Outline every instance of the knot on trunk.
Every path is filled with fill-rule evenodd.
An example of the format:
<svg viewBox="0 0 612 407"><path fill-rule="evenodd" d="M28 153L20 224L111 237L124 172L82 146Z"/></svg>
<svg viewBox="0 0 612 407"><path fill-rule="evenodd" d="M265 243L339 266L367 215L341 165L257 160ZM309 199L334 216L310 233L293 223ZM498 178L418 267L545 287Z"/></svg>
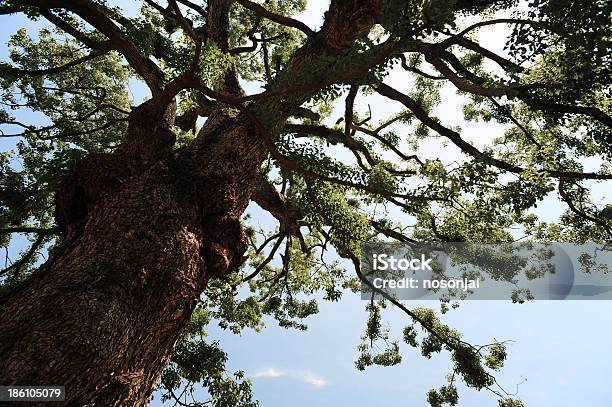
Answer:
<svg viewBox="0 0 612 407"><path fill-rule="evenodd" d="M207 269L206 278L217 278L222 277L228 273L237 269L244 261L243 256L247 248L247 243L242 231L240 220L226 215L209 215L204 218L202 225L204 236L202 249L202 253Z"/></svg>
<svg viewBox="0 0 612 407"><path fill-rule="evenodd" d="M371 29L373 25L380 21L382 17L382 2L379 0L343 0L341 1L331 1L330 9L327 13L327 19L322 31L325 35L325 43L324 47L331 52L338 52L346 49L349 43L358 37L366 35Z"/></svg>
<svg viewBox="0 0 612 407"><path fill-rule="evenodd" d="M152 99L134 108L129 117L127 136L119 151L127 155L135 162L144 163L157 160L162 157L170 151L174 145L176 140L176 135L171 129L175 122L176 116L176 104L175 100L166 106L156 99Z"/></svg>

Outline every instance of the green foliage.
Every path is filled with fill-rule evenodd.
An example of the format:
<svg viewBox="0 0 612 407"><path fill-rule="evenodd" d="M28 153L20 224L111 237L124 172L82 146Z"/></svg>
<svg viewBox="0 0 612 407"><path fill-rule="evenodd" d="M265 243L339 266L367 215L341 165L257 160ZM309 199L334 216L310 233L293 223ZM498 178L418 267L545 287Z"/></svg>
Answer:
<svg viewBox="0 0 612 407"><path fill-rule="evenodd" d="M255 27L258 34L258 38L269 39L257 48L258 58L254 58L251 54L240 54L236 60L237 69L241 77L246 80L255 81L259 80L267 83L283 69L291 56L304 39L304 35L300 32L262 18L236 3L231 10L231 22L233 29L230 33L230 48L252 45L248 35ZM265 2L266 9L272 12L287 16L303 11L306 6L306 0L277 0ZM266 72L266 63L269 67Z"/></svg>
<svg viewBox="0 0 612 407"><path fill-rule="evenodd" d="M413 347L417 347L418 346L417 337L417 332L412 324L411 326L406 326L403 331L403 338L406 343Z"/></svg>
<svg viewBox="0 0 612 407"><path fill-rule="evenodd" d="M458 401L458 393L456 388L451 385L446 386L442 386L439 390L433 389L429 390L427 394L427 400L431 407L441 407L445 405L453 406L457 405Z"/></svg>
<svg viewBox="0 0 612 407"><path fill-rule="evenodd" d="M355 363L358 370L365 370L365 368L372 365L385 366L394 366L402 362L402 356L400 352L399 343L395 341L389 343L389 329L381 327L381 309L385 307L385 303L377 304L372 302L365 308L369 315L367 321L365 334L361 337L362 341L358 348L360 354Z"/></svg>
<svg viewBox="0 0 612 407"><path fill-rule="evenodd" d="M232 56L221 51L213 41L207 40L202 46L201 52L197 67L197 75L205 84L214 89L220 89L226 74L228 70L234 67L235 62ZM171 54L164 60L162 66L166 71L166 75L170 78L174 77L188 70L191 66L195 53L195 45L189 36L184 36L173 43Z"/></svg>
<svg viewBox="0 0 612 407"><path fill-rule="evenodd" d="M522 401L511 398L506 398L502 400L499 400L499 407L525 407L525 405Z"/></svg>
<svg viewBox="0 0 612 407"><path fill-rule="evenodd" d="M162 401L176 400L177 395L176 391L182 387L186 380L187 386L183 392L193 393L195 383L201 383L206 389L210 397L210 405L217 407L255 407L259 404L251 398L251 382L244 379L244 372L238 371L231 375L225 374L225 364L228 356L218 347L218 343L209 344L200 339L183 338L176 346L170 364L164 372L161 381L163 391L161 397ZM194 406L203 405L195 401Z"/></svg>
<svg viewBox="0 0 612 407"><path fill-rule="evenodd" d="M344 189L327 182L314 182L309 185L302 183L296 184L291 192L290 196L307 220L315 225L331 225L330 234L330 241L341 253L345 250L350 250L354 253L360 253L360 244L368 238L369 225L367 217L356 208L355 201L348 200Z"/></svg>
<svg viewBox="0 0 612 407"><path fill-rule="evenodd" d="M238 371L229 375L224 368L229 356L219 347L218 341L211 342L207 341L206 327L215 317L215 312L208 308L206 302L198 305L192 316L185 334L175 347L170 363L161 377L162 401L175 400L183 395L192 395L198 384L204 387L210 396L211 406L220 407L238 406L245 407L255 407L259 404L251 398L251 382L245 378L244 372ZM240 324L249 325L248 317L240 318L235 315L228 317L234 325ZM205 405L196 402L192 406ZM225 321L221 321L220 325L230 323Z"/></svg>
<svg viewBox="0 0 612 407"><path fill-rule="evenodd" d="M489 349L489 353L485 357L485 365L492 369L497 370L502 368L507 355L506 353L506 349L504 345L500 343L497 343L492 345Z"/></svg>
<svg viewBox="0 0 612 407"><path fill-rule="evenodd" d="M368 175L367 184L368 185L377 189L392 192L396 192L398 188L398 182L397 178L388 171L387 168L392 168L394 167L392 163L379 163L372 167ZM375 197L373 201L381 203L385 200L381 197Z"/></svg>
<svg viewBox="0 0 612 407"><path fill-rule="evenodd" d="M0 228L33 223L41 227L53 226L53 192L57 184L71 167L88 153L109 151L119 144L126 130L126 116L130 108L130 102L127 91L128 69L123 66L120 55L112 52L74 66L64 71L43 76L33 76L8 74L0 78L0 119L3 136L15 140L13 151L0 152ZM61 35L61 31L43 28L35 40L22 28L9 39L11 65L25 70L37 70L57 67L86 55L80 44L74 40ZM6 284L15 284L29 274L36 262L35 256L20 267L13 269L7 277ZM23 117L27 108L41 125L32 125ZM9 236L1 236L2 243L8 246L10 240ZM44 239L43 246L51 242L54 238L50 236Z"/></svg>

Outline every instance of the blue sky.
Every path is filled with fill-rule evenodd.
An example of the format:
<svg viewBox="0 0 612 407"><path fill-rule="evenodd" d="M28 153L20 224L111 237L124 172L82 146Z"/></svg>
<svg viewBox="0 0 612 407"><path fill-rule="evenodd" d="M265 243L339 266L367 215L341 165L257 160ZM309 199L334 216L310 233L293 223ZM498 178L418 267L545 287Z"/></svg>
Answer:
<svg viewBox="0 0 612 407"><path fill-rule="evenodd" d="M306 333L288 331L273 325L259 334L245 332L242 336L213 332L210 337L219 339L230 356L229 370L242 369L254 377L254 392L262 406L279 406L288 404L295 406L396 406L425 406L425 392L444 383L444 377L450 366L447 355L442 354L427 361L416 351L405 346L403 364L389 368L371 368L361 373L352 365L357 355L356 346L364 328L364 303L353 295L336 304L323 304L320 315L313 318ZM519 306L500 301L469 301L443 318L447 323L463 332L466 339L475 343L489 343L495 340L514 340L509 346L509 359L498 380L511 393L520 382L519 395L529 406L607 406L612 393L609 387L612 331L610 327L610 302L536 302ZM496 404L490 393L463 391L461 406L491 406ZM391 312L388 316L392 331L398 335L407 321L401 313Z"/></svg>
<svg viewBox="0 0 612 407"><path fill-rule="evenodd" d="M322 303L320 314L312 318L307 332L284 330L271 321L262 333L246 331L239 335L234 335L213 327L209 335L212 340L218 339L229 355L228 371L243 369L253 380L254 394L263 406L426 406L425 393L427 389L445 384L444 377L451 365L447 353L426 360L416 351L406 346L403 350L404 360L401 365L389 368L374 367L362 372L355 370L356 349L365 321L364 302L355 294L346 294L341 303ZM508 362L497 379L512 393L520 383L518 396L530 407L563 406L609 406L612 390L609 385L612 374L612 303L604 301L543 301L520 305L502 301L463 302L461 307L443 317L445 322L464 333L464 339L474 343L489 343L495 340L510 340ZM499 132L496 126L463 123L457 101L450 92L445 92L444 110L437 113L447 123L461 125L470 140L476 143ZM26 23L21 17L3 16L2 21L0 56L6 61L6 38ZM493 406L497 403L489 392L462 391L460 406ZM300 18L313 28L317 28L328 1L315 1ZM400 337L403 326L410 323L402 313L391 310L386 315L393 333ZM539 213L552 220L563 210L551 196L540 208ZM374 111L388 112L394 105L373 97L357 106L363 109L370 102ZM271 219L252 206L255 221L270 227ZM490 32L488 38L490 48L500 48L499 39L503 32ZM395 72L388 81L402 90L409 84ZM12 144L11 140L0 139L0 148L6 151ZM438 146L432 145L427 153L438 154ZM598 199L605 198L605 189L598 188ZM135 85L135 97L139 96L139 85ZM134 1L124 3L133 10ZM431 301L428 306L437 307L437 303ZM158 398L151 405L160 406ZM249 91L258 91L251 84ZM455 153L449 148L449 157Z"/></svg>

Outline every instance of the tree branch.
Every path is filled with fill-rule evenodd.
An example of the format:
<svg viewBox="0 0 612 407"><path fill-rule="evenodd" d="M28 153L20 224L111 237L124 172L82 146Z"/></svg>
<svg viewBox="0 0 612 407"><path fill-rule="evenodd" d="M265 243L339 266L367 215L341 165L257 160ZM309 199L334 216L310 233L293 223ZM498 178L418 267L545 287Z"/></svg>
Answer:
<svg viewBox="0 0 612 407"><path fill-rule="evenodd" d="M268 19L279 24L290 27L295 28L301 31L309 37L313 37L315 33L307 25L300 21L271 12L266 9L260 5L251 1L247 0L236 0L239 4L248 9L254 12L260 16Z"/></svg>
<svg viewBox="0 0 612 407"><path fill-rule="evenodd" d="M427 114L423 107L417 102L409 96L398 91L383 83L375 85L376 91L382 95L394 100L398 101L406 106L425 125L451 141L465 153L486 163L506 171L519 174L525 171L525 169L510 163L485 155L475 147L461 138L460 134L444 126ZM552 177L558 178L561 177L575 179L612 179L612 175L608 174L586 173L566 171L553 171L545 170Z"/></svg>
<svg viewBox="0 0 612 407"><path fill-rule="evenodd" d="M255 203L268 212L278 220L280 224L280 232L290 234L296 236L301 236L299 231L301 215L299 210L290 204L286 198L275 188L273 184L260 174L256 187L251 198Z"/></svg>
<svg viewBox="0 0 612 407"><path fill-rule="evenodd" d="M180 3L196 11L201 17L206 18L207 12L204 8L188 0L176 0Z"/></svg>
<svg viewBox="0 0 612 407"><path fill-rule="evenodd" d="M558 185L558 191L561 198L565 202L566 202L571 211L582 218L590 221L598 225L603 227L606 232L607 238L608 239L612 238L612 227L603 220L590 215L577 207L565 188L566 179L560 178Z"/></svg>
<svg viewBox="0 0 612 407"><path fill-rule="evenodd" d="M4 269L0 271L0 276L6 275L11 271L19 268L24 265L31 260L34 255L38 250L44 241L45 237L44 235L39 235L28 251L17 261Z"/></svg>
<svg viewBox="0 0 612 407"><path fill-rule="evenodd" d="M0 64L0 74L15 76L21 75L30 76L40 76L56 74L67 70L82 63L93 60L98 57L111 50L110 43L108 41L106 51L95 50L88 54L60 66L50 68L33 70L31 69L22 69L9 66L4 64Z"/></svg>
<svg viewBox="0 0 612 407"><path fill-rule="evenodd" d="M160 95L163 85L163 74L154 62L142 55L134 44L113 21L113 20L106 15L103 7L93 2L85 0L73 0L69 1L51 0L23 0L24 4L36 7L42 10L47 9L59 8L71 11L76 14L108 37L118 51L122 53L132 68L143 77L154 96ZM76 31L74 28L70 31Z"/></svg>
<svg viewBox="0 0 612 407"><path fill-rule="evenodd" d="M544 111L548 111L566 114L578 114L591 117L599 121L603 124L611 128L612 128L612 117L611 117L598 108L585 106L575 106L552 102L548 102L536 99L530 96L523 94L519 94L517 97L531 107L537 110Z"/></svg>
<svg viewBox="0 0 612 407"><path fill-rule="evenodd" d="M38 10L43 17L44 17L51 23L82 43L88 47L93 50L98 50L107 42L98 42L92 39L86 34L79 30L71 24L58 16L49 10L42 8Z"/></svg>
<svg viewBox="0 0 612 407"><path fill-rule="evenodd" d="M4 6L0 7L0 15L5 15L19 13L24 11L23 9L17 6Z"/></svg>
<svg viewBox="0 0 612 407"><path fill-rule="evenodd" d="M45 235L55 234L59 232L59 228L43 228L31 226L19 226L15 227L10 227L0 228L0 234L19 233L33 233Z"/></svg>

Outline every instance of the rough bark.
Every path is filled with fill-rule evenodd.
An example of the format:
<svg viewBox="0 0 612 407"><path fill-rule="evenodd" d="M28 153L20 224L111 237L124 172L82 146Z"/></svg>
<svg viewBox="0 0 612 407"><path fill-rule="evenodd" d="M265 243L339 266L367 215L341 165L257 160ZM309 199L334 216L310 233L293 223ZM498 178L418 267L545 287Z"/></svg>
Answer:
<svg viewBox="0 0 612 407"><path fill-rule="evenodd" d="M145 406L181 335L209 278L222 276L242 263L246 246L241 232L239 218L254 195L268 195L263 204L278 205L270 190L261 190L259 169L267 154L266 146L291 114L318 89L307 92L283 94L249 106L249 115L218 102L195 140L183 150L173 151L174 136L169 127L174 123L175 106L158 105L155 98L132 111L126 141L116 153L88 157L77 165L62 184L56 195L56 217L61 233L61 243L50 253L49 260L21 285L0 299L0 382L4 385L66 385L66 406ZM316 38L310 39L288 64L288 70L276 76L279 86L290 83L296 74L308 72L312 62L323 55L337 55L357 37L366 33L379 15L379 2L356 1L332 1L328 20ZM209 33L219 44L225 44L227 34L217 22L227 11L228 0L216 0L218 13L208 15ZM287 212L281 216L289 233L298 233L294 226L296 214ZM227 76L225 92L240 94L232 74ZM325 69L311 75L312 84L327 80ZM265 138L253 121L253 116L265 121ZM130 52L132 45L116 32L120 44ZM93 11L79 3L80 16L89 16Z"/></svg>
<svg viewBox="0 0 612 407"><path fill-rule="evenodd" d="M66 405L144 405L190 314L196 297L204 282L201 231L195 207L183 200L170 180L169 168L159 163L148 175L129 180L123 188L98 202L92 210L78 238L59 247L48 262L25 284L2 301L0 332L0 382L6 385L66 385Z"/></svg>
<svg viewBox="0 0 612 407"><path fill-rule="evenodd" d="M51 252L49 260L28 280L0 301L0 382L4 385L66 385L66 405L146 405L157 381L186 325L199 295L210 277L222 275L240 264L245 249L238 220L248 203L263 155L261 145L241 118L229 109L220 109L201 135L202 141L194 145L206 151L197 155L188 150L177 153L167 152L134 165L127 147L117 154L88 157L71 173L58 193L58 220L65 239Z"/></svg>

